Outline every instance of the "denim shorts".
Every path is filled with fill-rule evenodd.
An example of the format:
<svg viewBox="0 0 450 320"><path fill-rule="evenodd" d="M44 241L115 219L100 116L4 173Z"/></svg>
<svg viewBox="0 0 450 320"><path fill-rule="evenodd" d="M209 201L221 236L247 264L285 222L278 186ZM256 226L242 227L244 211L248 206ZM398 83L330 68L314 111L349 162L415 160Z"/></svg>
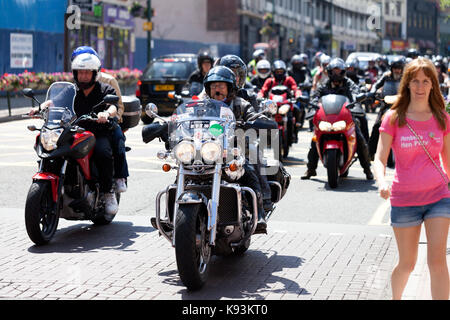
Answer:
<svg viewBox="0 0 450 320"><path fill-rule="evenodd" d="M420 225L424 220L431 218L439 217L450 218L450 198L445 198L433 203L421 206L411 206L401 207L391 206L391 226L396 227L408 227Z"/></svg>

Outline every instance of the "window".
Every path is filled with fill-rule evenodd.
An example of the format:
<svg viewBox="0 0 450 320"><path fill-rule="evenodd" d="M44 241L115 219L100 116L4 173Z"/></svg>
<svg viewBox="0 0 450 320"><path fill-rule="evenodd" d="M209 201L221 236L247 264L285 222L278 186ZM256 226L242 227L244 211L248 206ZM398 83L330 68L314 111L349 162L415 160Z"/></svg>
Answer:
<svg viewBox="0 0 450 320"><path fill-rule="evenodd" d="M401 1L397 1L396 4L396 8L397 16L399 16L400 18L401 14L401 8L402 4Z"/></svg>

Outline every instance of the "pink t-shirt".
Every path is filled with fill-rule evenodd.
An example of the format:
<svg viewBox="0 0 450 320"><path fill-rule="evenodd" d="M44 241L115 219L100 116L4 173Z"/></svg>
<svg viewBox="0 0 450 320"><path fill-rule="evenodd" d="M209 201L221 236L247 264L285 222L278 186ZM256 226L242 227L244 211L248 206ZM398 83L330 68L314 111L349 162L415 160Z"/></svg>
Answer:
<svg viewBox="0 0 450 320"><path fill-rule="evenodd" d="M396 124L392 127L390 120L393 111L389 110L385 115L379 130L381 132L385 132L393 137L392 148L395 158L395 176L393 181L390 200L392 206L418 206L432 203L438 201L443 198L450 197L447 185L417 139L406 125L400 128ZM439 156L443 149L444 136L450 133L450 117L447 113L447 128L445 132L440 129L438 123L434 117L426 121L417 121L407 118L406 120L422 140L436 163L441 167L443 173L445 173L440 164L440 160Z"/></svg>

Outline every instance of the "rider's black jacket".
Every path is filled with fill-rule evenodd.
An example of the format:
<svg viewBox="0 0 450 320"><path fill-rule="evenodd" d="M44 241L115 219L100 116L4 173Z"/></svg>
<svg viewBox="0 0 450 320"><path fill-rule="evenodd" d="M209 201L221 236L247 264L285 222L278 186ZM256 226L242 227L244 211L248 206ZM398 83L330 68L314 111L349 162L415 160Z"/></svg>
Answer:
<svg viewBox="0 0 450 320"><path fill-rule="evenodd" d="M116 95L115 89L111 86L105 83L99 82L95 82L93 90L89 94L88 96L85 96L83 90L77 88L77 91L74 102L74 110L78 118L79 116L88 114L92 111L96 113L104 111L108 109L108 105L103 104L96 108L96 110L93 110L93 107L99 103L109 94ZM87 130L92 131L96 134L101 133L107 133L111 127L111 125L107 123L106 124L102 124L90 122L83 122L83 127Z"/></svg>
<svg viewBox="0 0 450 320"><path fill-rule="evenodd" d="M320 98L325 95L332 94L343 95L347 97L351 102L355 101L355 97L359 92L359 88L353 81L346 77L343 78L342 84L338 86L334 86L330 80L328 80L324 83L319 85L317 89L314 92L311 97L311 103L317 104Z"/></svg>
<svg viewBox="0 0 450 320"><path fill-rule="evenodd" d="M193 82L198 82L202 84L203 85L204 76L201 71L202 70L198 69L193 72L192 72L187 81L188 84L191 84Z"/></svg>
<svg viewBox="0 0 450 320"><path fill-rule="evenodd" d="M373 93L374 93L379 89L384 86L384 85L386 81L395 82L400 82L400 80L393 79L392 72L388 71L389 72L384 73L382 77L373 85L370 92Z"/></svg>
<svg viewBox="0 0 450 320"><path fill-rule="evenodd" d="M310 80L312 79L311 72L307 67L302 67L301 69L297 69L289 68L288 73L289 76L293 77L297 85L304 83L305 81L309 79Z"/></svg>

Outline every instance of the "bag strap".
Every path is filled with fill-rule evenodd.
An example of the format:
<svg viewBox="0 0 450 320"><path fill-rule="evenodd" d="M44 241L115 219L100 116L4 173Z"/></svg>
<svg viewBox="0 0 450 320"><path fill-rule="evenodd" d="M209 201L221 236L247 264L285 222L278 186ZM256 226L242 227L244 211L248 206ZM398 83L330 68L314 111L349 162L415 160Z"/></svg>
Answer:
<svg viewBox="0 0 450 320"><path fill-rule="evenodd" d="M423 142L414 130L409 124L410 123L406 123L407 126L414 135L421 145L425 152L436 168L446 183L450 182L449 181L448 177L443 173L441 169L436 163L430 154Z"/></svg>

